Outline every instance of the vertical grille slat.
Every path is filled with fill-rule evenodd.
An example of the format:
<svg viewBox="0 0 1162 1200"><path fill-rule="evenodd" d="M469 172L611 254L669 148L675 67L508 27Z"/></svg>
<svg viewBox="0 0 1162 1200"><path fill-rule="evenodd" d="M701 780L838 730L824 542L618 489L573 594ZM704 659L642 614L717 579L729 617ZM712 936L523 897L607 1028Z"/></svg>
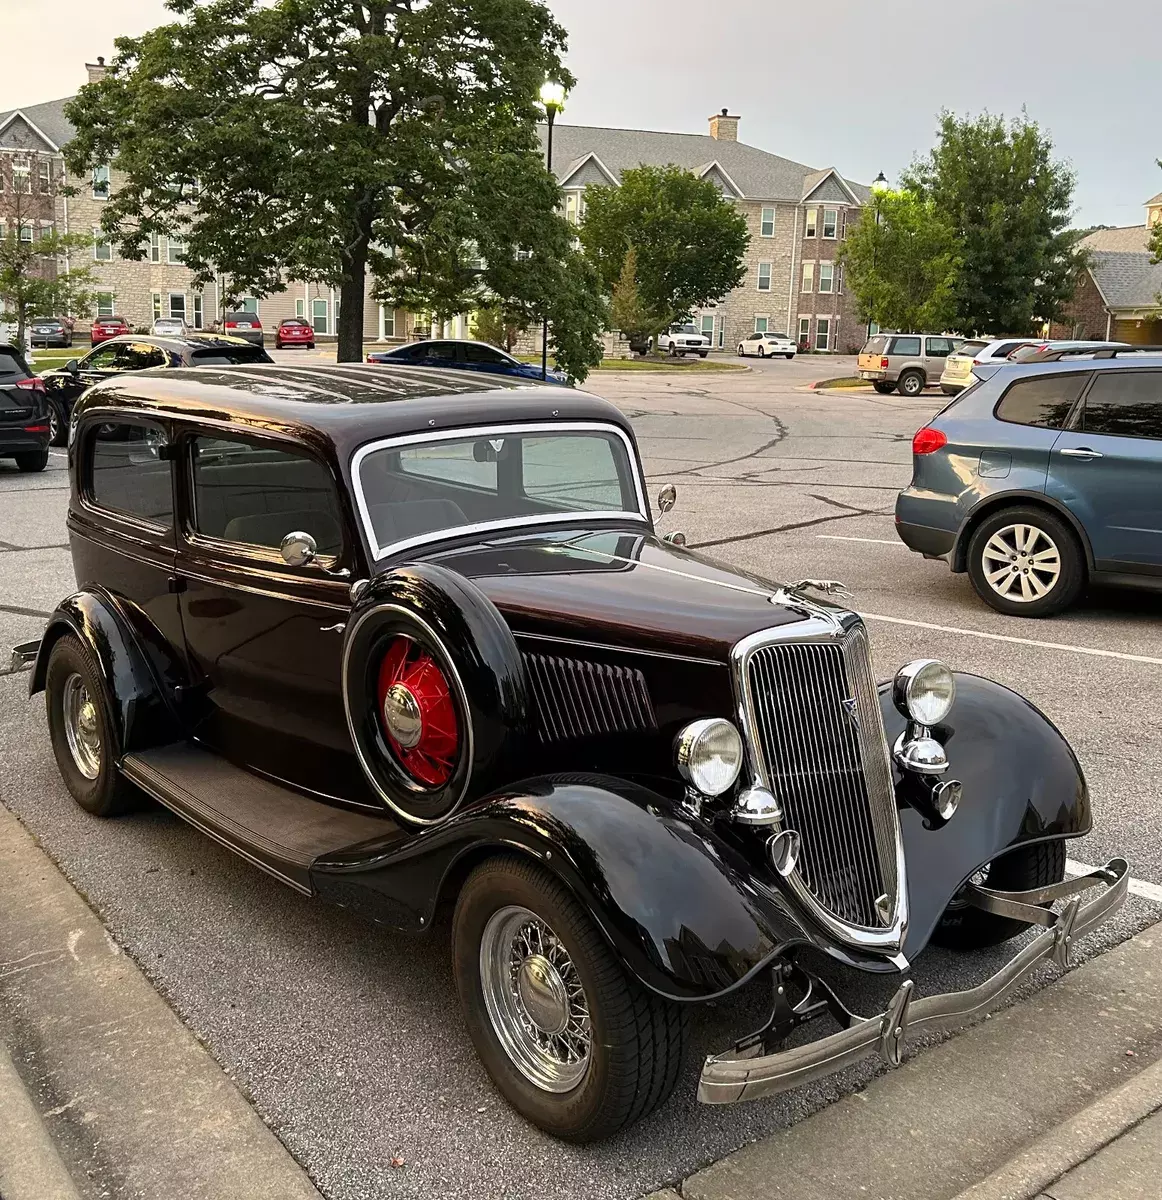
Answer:
<svg viewBox="0 0 1162 1200"><path fill-rule="evenodd" d="M525 653L523 659L536 707L539 739L546 743L593 736L657 729L656 717L643 672L629 667L554 656Z"/></svg>
<svg viewBox="0 0 1162 1200"><path fill-rule="evenodd" d="M878 898L887 894L891 910L896 908L898 883L896 864L897 814L882 719L865 630L858 626L831 640L770 642L751 651L746 664L746 684L758 754L770 787L783 805L786 825L800 831L801 845L798 873L804 886L821 908L838 920L861 929L882 930L885 924L875 905Z"/></svg>

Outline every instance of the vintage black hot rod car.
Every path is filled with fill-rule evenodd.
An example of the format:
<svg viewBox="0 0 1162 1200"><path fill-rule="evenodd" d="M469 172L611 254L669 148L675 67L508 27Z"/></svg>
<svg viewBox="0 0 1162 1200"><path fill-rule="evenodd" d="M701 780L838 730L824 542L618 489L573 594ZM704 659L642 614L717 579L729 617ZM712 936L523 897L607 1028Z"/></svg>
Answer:
<svg viewBox="0 0 1162 1200"><path fill-rule="evenodd" d="M631 424L614 406L578 391L428 369L256 365L138 373L96 385L77 402L70 427L70 538L78 590L59 604L35 653L30 691L45 691L52 744L66 787L88 812L107 817L147 794L282 882L408 931L427 932L449 910L455 978L473 1043L503 1096L541 1128L578 1142L607 1135L660 1104L676 1081L687 1009L763 977L771 982L772 1014L762 1030L704 1063L699 1097L716 1104L778 1092L876 1051L895 1064L910 1031L960 1023L995 1003L1043 959L1067 960L1072 940L1119 907L1129 882L1123 860L1066 881L1064 842L1092 824L1086 783L1072 750L1041 712L1002 686L925 659L876 684L863 622L809 581L784 587L723 567L656 534ZM1032 925L1046 927L997 974L970 992L918 999L904 977L883 1014L855 1016L826 979L828 964L903 976L931 938L964 949L999 942ZM789 1034L817 1017L835 1021L838 1032L786 1049Z"/></svg>

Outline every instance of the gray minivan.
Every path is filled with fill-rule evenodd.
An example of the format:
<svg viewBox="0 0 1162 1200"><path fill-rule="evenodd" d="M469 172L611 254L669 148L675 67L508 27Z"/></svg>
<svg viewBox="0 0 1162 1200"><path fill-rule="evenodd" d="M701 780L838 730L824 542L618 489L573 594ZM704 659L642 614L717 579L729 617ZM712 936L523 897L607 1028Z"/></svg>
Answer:
<svg viewBox="0 0 1162 1200"><path fill-rule="evenodd" d="M919 396L927 385L937 383L945 367L945 360L966 339L944 334L893 334L881 333L870 338L858 357L858 373L860 378L872 382L876 391L885 394L897 389L901 395L912 397Z"/></svg>

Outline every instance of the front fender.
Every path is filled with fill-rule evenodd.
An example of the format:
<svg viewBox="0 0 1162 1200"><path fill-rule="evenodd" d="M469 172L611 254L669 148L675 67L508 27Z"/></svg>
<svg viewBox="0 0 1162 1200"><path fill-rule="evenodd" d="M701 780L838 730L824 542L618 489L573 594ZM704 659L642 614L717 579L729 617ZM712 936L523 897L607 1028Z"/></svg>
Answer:
<svg viewBox="0 0 1162 1200"><path fill-rule="evenodd" d="M910 923L903 950L910 959L922 949L956 891L982 865L1017 847L1051 839L1079 837L1090 831L1092 819L1088 790L1079 762L1064 736L1034 704L1002 685L971 674L956 673L956 699L947 721L933 730L945 747L950 766L944 778L961 780L964 795L955 816L943 827L928 827L921 812L906 803L907 788L914 782L895 768L909 889ZM893 745L907 723L892 703L890 685L883 685L880 696L889 745Z"/></svg>
<svg viewBox="0 0 1162 1200"><path fill-rule="evenodd" d="M516 851L535 858L566 884L608 941L624 967L647 988L678 1001L706 999L736 987L781 949L807 938L782 894L755 881L754 867L714 833L713 828L656 793L629 782L603 777L567 776L530 780L486 799L437 828L377 849L373 844L351 849L342 857L314 863L311 876L320 895L347 905L387 913L391 923L429 928L438 900L452 898L470 868L491 854Z"/></svg>
<svg viewBox="0 0 1162 1200"><path fill-rule="evenodd" d="M178 723L166 700L165 692L149 663L142 642L142 634L135 630L131 617L115 597L103 589L94 587L79 591L62 600L49 619L34 664L29 685L30 696L44 690L51 648L61 636L73 635L87 648L98 668L109 697L121 753L166 743L179 735Z"/></svg>

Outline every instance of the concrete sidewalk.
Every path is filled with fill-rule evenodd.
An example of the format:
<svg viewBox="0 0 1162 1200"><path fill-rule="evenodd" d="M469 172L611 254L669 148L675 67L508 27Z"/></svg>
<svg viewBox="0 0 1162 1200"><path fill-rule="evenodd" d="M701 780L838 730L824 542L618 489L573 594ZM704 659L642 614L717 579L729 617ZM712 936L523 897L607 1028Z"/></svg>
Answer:
<svg viewBox="0 0 1162 1200"><path fill-rule="evenodd" d="M10 812L0 804L0 1195L5 1200L87 1200L91 1197L129 1196L152 1200L321 1200L309 1179L239 1091L105 929L100 920Z"/></svg>
<svg viewBox="0 0 1162 1200"><path fill-rule="evenodd" d="M1162 1188L1162 928L1156 925L1015 1005L946 1042L918 1053L899 1069L876 1078L864 1092L850 1095L792 1128L732 1154L656 1196L666 1200L828 1200L1091 1200L1157 1200Z"/></svg>

